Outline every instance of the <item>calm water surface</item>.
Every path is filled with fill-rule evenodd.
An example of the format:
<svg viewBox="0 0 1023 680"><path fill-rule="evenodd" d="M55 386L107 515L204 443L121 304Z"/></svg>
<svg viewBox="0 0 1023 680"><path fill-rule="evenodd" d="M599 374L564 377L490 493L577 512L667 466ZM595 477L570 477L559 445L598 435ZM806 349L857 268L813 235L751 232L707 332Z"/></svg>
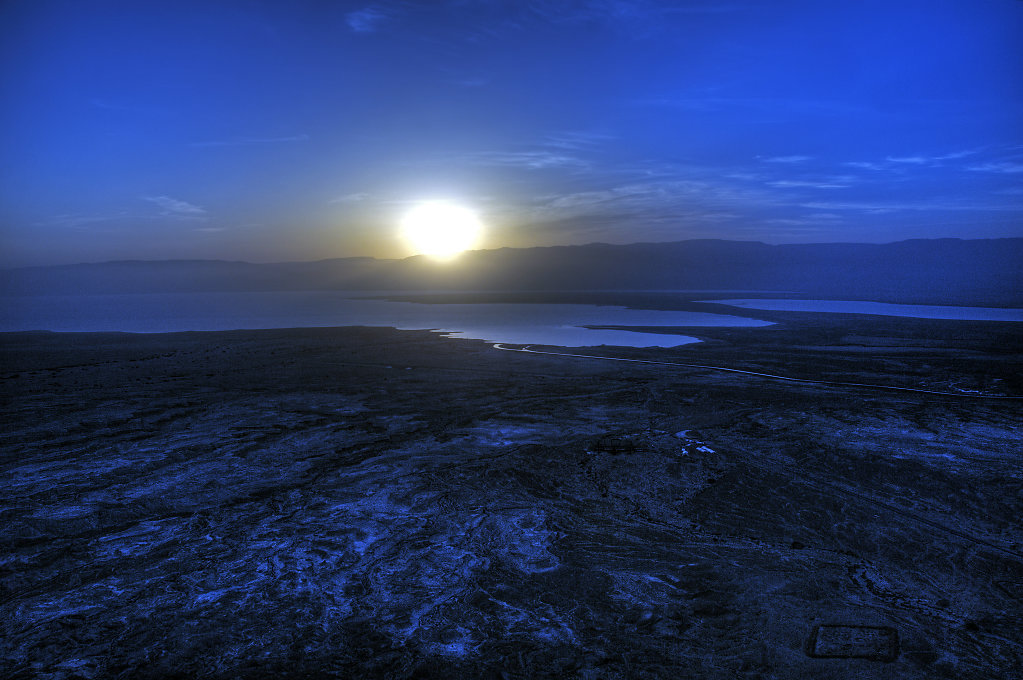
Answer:
<svg viewBox="0 0 1023 680"><path fill-rule="evenodd" d="M699 312L636 310L621 307L571 304L421 304L371 299L353 299L346 293L318 292L282 292L9 297L0 301L0 330L109 331L153 333L164 332L304 327L361 326L385 326L403 329L437 329L457 337L516 344L546 344L573 347L607 345L646 347L670 347L699 341L689 336L617 330L587 329L585 325L648 326L764 326L771 322L741 317Z"/></svg>

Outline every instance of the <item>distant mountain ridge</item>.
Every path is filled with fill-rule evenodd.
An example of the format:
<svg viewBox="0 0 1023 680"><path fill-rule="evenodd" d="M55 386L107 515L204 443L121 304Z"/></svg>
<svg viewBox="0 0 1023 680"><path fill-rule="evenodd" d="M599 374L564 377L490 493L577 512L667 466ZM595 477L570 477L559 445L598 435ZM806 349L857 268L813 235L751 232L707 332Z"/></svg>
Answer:
<svg viewBox="0 0 1023 680"><path fill-rule="evenodd" d="M128 261L0 270L0 294L17 295L126 293L170 293L315 290L481 290L533 291L588 290L712 290L785 291L804 297L929 304L1023 306L1023 238L973 240L922 239L883 244L834 243L770 245L759 242L705 240L619 245L599 244L471 251L446 264L418 256L395 261L361 257L302 262L263 264L214 260Z"/></svg>

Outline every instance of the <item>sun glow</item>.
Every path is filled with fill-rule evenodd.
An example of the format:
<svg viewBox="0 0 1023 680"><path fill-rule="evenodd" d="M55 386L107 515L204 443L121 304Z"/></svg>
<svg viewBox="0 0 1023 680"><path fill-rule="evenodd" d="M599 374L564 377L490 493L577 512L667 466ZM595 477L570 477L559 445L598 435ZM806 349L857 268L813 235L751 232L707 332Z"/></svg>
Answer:
<svg viewBox="0 0 1023 680"><path fill-rule="evenodd" d="M432 201L418 205L406 214L402 221L402 237L417 253L441 260L447 260L476 245L482 230L482 224L472 211L464 207L441 201Z"/></svg>

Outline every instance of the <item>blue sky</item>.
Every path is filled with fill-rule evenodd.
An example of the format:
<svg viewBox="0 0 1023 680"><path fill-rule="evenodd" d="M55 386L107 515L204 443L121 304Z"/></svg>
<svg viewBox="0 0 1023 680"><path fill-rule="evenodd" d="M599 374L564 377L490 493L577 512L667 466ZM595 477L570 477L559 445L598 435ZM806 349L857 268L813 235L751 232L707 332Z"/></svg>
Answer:
<svg viewBox="0 0 1023 680"><path fill-rule="evenodd" d="M483 247L721 238L779 243L1023 236L1023 3L1019 0L863 0L843 3L814 0L590 0L384 0L364 2L13 0L0 5L0 133L4 162L0 174L0 266L128 259L210 258L279 261L362 255L396 258L410 254L396 237L399 216L418 200L448 199L473 207L488 226Z"/></svg>

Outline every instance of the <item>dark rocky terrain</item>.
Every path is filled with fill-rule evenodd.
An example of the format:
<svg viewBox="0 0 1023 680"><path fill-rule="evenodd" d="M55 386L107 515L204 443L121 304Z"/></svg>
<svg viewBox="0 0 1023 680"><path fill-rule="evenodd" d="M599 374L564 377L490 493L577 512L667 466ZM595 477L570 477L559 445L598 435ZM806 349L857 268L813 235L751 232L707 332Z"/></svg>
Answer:
<svg viewBox="0 0 1023 680"><path fill-rule="evenodd" d="M699 369L516 353L423 332L354 328L147 335L18 333L1 335L3 390L0 477L0 676L7 678L537 678L798 678L983 679L1023 677L1023 471L1023 401L976 399L970 394L1023 395L1023 341L1013 325L816 316L758 312L781 323L766 329L699 329L705 343L668 350L592 349L591 354L720 365L812 378L920 387L966 395L961 397L793 383Z"/></svg>

